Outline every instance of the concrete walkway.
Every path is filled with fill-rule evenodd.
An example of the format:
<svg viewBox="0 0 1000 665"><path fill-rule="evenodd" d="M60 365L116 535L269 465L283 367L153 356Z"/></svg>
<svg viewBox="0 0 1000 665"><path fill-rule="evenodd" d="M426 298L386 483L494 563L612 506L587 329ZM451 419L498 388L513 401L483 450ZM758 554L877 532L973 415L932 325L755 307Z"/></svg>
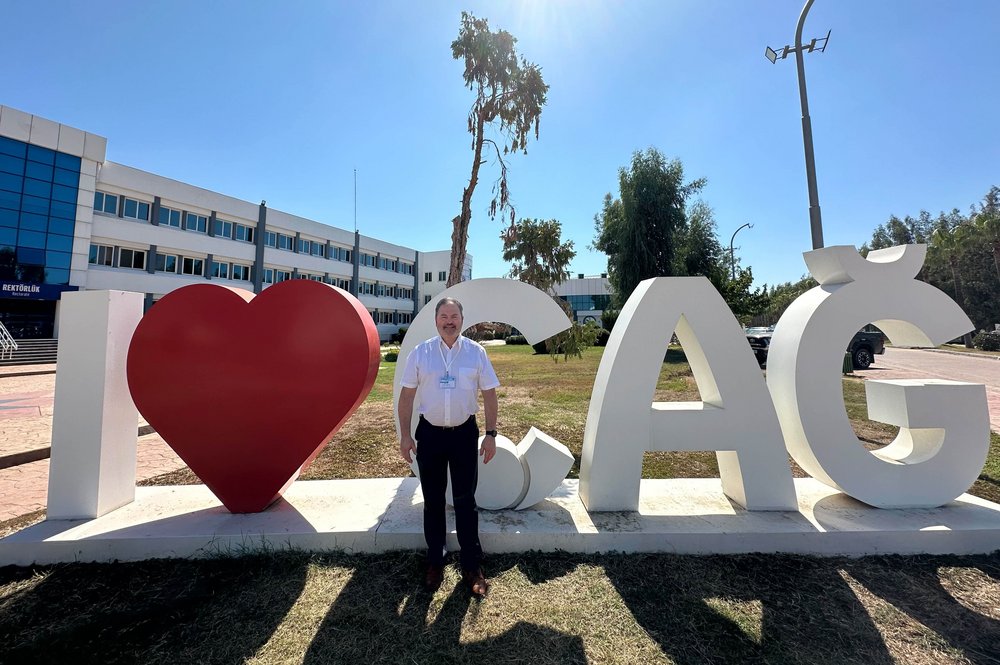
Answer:
<svg viewBox="0 0 1000 665"><path fill-rule="evenodd" d="M49 453L51 442L52 412L55 382L55 365L0 367L0 463L0 507L0 522L45 508L48 487ZM182 468L184 464L159 436L153 433L138 438L137 461L137 480L142 480ZM25 459L37 460L26 463L19 463ZM145 420L140 420L139 425L146 426Z"/></svg>

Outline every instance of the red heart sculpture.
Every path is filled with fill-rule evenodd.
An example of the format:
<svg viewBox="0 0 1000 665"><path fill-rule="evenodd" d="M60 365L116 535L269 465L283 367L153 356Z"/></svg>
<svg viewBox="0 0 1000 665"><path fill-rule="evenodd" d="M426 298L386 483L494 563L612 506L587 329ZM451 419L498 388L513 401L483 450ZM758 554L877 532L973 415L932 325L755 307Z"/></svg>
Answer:
<svg viewBox="0 0 1000 665"><path fill-rule="evenodd" d="M167 294L146 313L135 330L127 357L127 379L134 402L148 422L232 513L260 512L277 499L363 401L375 383L380 359L378 332L370 314L356 298L335 287L313 281L296 279L275 284L256 296L248 291L208 284L190 285Z"/></svg>

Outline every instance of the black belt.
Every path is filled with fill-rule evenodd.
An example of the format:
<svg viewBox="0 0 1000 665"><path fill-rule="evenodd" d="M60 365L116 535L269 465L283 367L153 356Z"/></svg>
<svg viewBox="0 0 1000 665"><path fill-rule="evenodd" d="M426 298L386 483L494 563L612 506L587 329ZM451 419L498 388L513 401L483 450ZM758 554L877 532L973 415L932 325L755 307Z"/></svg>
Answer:
<svg viewBox="0 0 1000 665"><path fill-rule="evenodd" d="M475 416L473 415L468 418L462 423L458 425L450 426L441 426L435 425L426 420L422 414L418 417L428 426L434 429L446 431L455 430L467 425L470 421L474 420Z"/></svg>

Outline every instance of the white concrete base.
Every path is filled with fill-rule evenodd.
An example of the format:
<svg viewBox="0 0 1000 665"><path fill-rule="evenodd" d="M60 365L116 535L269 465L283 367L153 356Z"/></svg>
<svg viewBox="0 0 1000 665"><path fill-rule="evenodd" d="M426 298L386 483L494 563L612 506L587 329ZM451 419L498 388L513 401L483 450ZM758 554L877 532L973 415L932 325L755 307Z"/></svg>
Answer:
<svg viewBox="0 0 1000 665"><path fill-rule="evenodd" d="M563 551L588 553L604 551L707 553L781 552L826 555L985 553L1000 549L1000 506L967 494L941 508L890 510L871 508L812 479L795 479L799 512L747 512L723 496L720 479L642 480L638 512L587 513L578 495L578 481L568 479L546 500L527 510L481 511L481 541L486 552ZM282 499L262 514L231 515L204 486L137 487L135 502L94 520L46 521L0 540L0 565L84 561L138 560L167 557L196 557L286 549L373 552L400 549L423 549L421 496L416 478L308 481L295 482ZM458 548L454 534L449 534L449 548Z"/></svg>

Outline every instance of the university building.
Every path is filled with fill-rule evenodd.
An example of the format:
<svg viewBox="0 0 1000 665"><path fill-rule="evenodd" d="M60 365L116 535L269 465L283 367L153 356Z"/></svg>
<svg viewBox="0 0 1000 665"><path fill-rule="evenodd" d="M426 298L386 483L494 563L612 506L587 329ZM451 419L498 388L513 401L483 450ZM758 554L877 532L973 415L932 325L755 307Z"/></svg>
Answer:
<svg viewBox="0 0 1000 665"><path fill-rule="evenodd" d="M15 339L57 337L59 299L64 292L79 290L122 290L144 293L147 308L166 293L186 285L204 282L243 288L258 293L269 286L288 279L309 279L335 285L357 296L372 315L383 341L410 322L417 311L445 288L450 250L423 252L267 207L266 202L252 203L107 160L107 138L0 105L0 319ZM471 255L464 266L463 279L471 279Z"/></svg>

